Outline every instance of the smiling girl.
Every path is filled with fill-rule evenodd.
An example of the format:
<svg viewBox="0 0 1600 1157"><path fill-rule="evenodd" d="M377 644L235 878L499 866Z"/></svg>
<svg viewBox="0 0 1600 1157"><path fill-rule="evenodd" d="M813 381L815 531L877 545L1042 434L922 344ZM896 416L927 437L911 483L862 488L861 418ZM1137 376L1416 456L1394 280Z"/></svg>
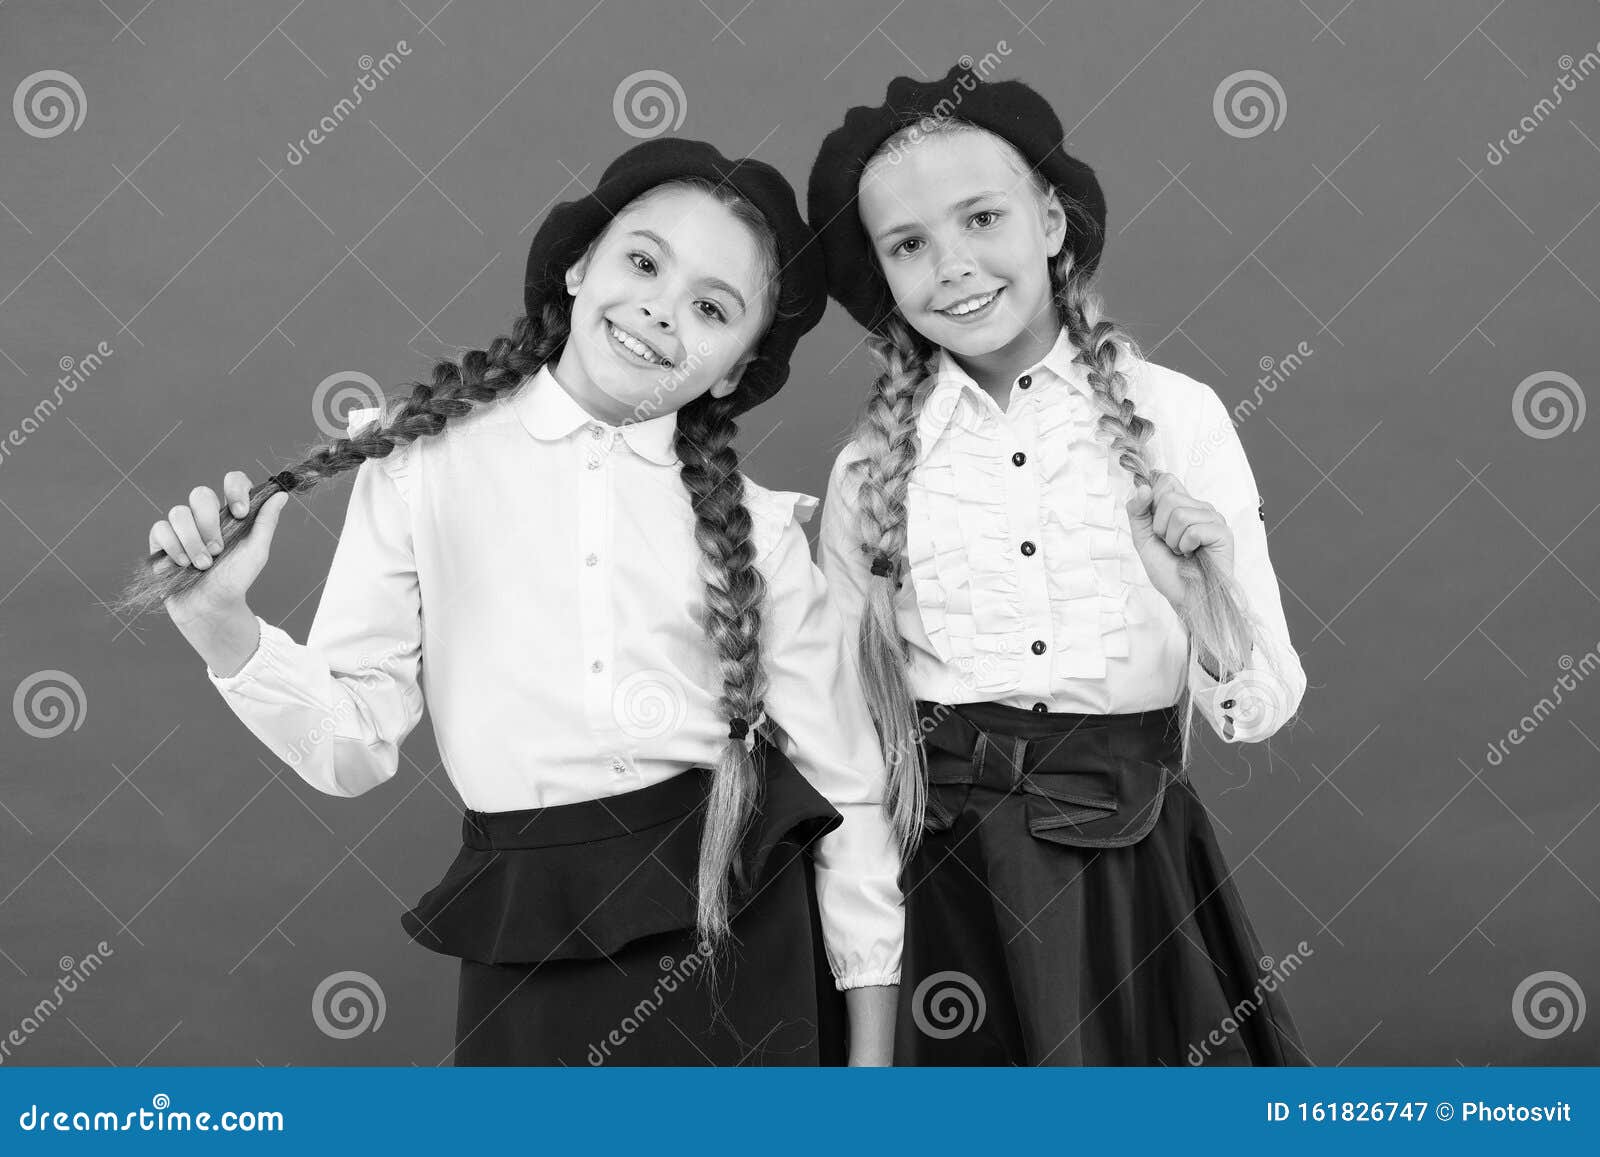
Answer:
<svg viewBox="0 0 1600 1157"><path fill-rule="evenodd" d="M616 159L590 196L557 206L541 225L528 254L525 307L510 336L446 362L387 415L357 415L347 432L255 488L240 470L226 475L223 500L203 486L149 531L150 556L124 598L125 610L164 605L232 710L317 790L352 797L388 781L427 701L446 771L465 803L462 848L441 881L401 918L407 934L430 949L459 958L456 1064L817 1064L843 1061L846 1015L850 1064L888 1063L903 923L892 839L880 805L885 768L859 690L850 682L841 628L801 528L815 500L761 488L738 471L735 418L780 389L795 345L826 305L819 256L785 179L761 161L731 161L702 142L655 139ZM346 523L305 645L250 611L244 597L262 568L287 493L356 468Z"/></svg>
<svg viewBox="0 0 1600 1157"><path fill-rule="evenodd" d="M880 371L855 434L833 467L822 531L822 561L836 599L858 635L862 678L889 767L888 805L904 852L907 938L895 1061L910 1064L1185 1064L1203 1044L1211 1064L1304 1064L1306 1056L1187 771L1191 713L1197 709L1226 742L1263 741L1295 713L1305 686L1270 566L1255 482L1226 410L1209 386L1145 360L1089 288L1105 237L1105 200L1091 169L1065 152L1061 124L1046 102L1021 82L985 83L955 68L943 81L892 80L884 106L854 108L824 143L811 173L809 212L827 254L829 291L863 326Z"/></svg>

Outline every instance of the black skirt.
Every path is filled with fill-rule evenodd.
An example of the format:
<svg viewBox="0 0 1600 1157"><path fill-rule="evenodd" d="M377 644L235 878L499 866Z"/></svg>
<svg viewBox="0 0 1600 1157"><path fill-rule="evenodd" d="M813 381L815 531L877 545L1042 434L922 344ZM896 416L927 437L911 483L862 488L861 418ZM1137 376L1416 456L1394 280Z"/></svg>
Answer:
<svg viewBox="0 0 1600 1157"><path fill-rule="evenodd" d="M461 958L454 1057L456 1065L802 1065L845 1063L845 1010L825 958L809 847L843 820L781 752L762 742L763 796L739 853L746 879L733 896L733 945L717 958L714 988L695 930L696 877L710 771L701 767L640 790L572 804L503 812L463 812L463 846L444 878L400 919L409 937L434 951Z"/></svg>
<svg viewBox="0 0 1600 1157"><path fill-rule="evenodd" d="M1180 776L1179 714L1175 707L1122 715L1037 713L992 703L951 706L921 702L931 782L924 841L901 875L908 919L896 1035L897 1065L1310 1065L1281 990L1288 973L1263 954L1204 807L1186 776Z"/></svg>

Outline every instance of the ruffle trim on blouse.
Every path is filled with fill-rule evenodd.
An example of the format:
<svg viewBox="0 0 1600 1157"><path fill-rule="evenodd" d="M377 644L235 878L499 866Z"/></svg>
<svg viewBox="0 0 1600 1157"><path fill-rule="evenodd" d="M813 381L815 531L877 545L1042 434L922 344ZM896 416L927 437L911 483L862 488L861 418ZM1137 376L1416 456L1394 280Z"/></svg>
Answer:
<svg viewBox="0 0 1600 1157"><path fill-rule="evenodd" d="M979 694L1000 695L1017 687L1030 643L1020 568L1036 564L1019 554L1006 498L1009 443L1000 420L963 390L948 389L931 394L922 417L922 459L908 486L908 559L919 612L930 643L941 659L961 670ZM1033 455L1039 468L1044 516L1040 545L1051 608L1053 678L1105 678L1108 657L1126 657L1130 650L1129 624L1145 622L1152 612L1144 592L1152 591L1132 541L1124 506L1132 492L1131 477L1109 454L1109 438L1098 433L1096 407L1079 393L1064 386L1038 396L1039 436Z"/></svg>

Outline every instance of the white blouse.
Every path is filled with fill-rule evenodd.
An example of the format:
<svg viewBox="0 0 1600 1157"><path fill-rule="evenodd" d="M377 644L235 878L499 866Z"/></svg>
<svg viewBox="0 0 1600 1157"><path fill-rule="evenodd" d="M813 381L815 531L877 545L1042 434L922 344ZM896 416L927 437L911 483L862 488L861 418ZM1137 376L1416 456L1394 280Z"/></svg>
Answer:
<svg viewBox="0 0 1600 1157"><path fill-rule="evenodd" d="M1122 365L1137 412L1155 424L1146 449L1157 468L1173 472L1191 494L1218 507L1235 535L1235 574L1258 632L1250 664L1223 684L1186 659L1188 632L1167 599L1150 582L1133 544L1125 504L1132 494L1132 477L1109 453L1110 436L1099 433L1092 387L1064 328L1049 353L1013 383L1005 411L943 350L918 420L919 457L909 484L905 578L896 598L897 623L909 644L912 691L920 699L954 704L983 701L1060 712L1125 714L1177 703L1186 677L1197 707L1220 737L1231 742L1265 740L1295 713L1305 690L1305 674L1289 636L1266 540L1263 503L1229 415L1212 388L1176 371L1124 355ZM858 629L867 583L889 581L872 575L856 524L856 481L845 469L864 452L852 441L834 463L822 524L820 557L835 601L853 632Z"/></svg>
<svg viewBox="0 0 1600 1157"><path fill-rule="evenodd" d="M718 659L698 621L704 590L689 496L678 475L675 413L617 427L590 418L546 367L515 393L452 421L445 431L361 464L321 600L304 646L263 619L260 645L239 673L209 678L248 728L315 789L341 797L362 794L396 774L401 743L419 721L426 700L445 769L467 807L486 812L572 803L639 789L716 761L730 726L715 706L721 683ZM897 855L881 804L884 766L837 615L801 527L817 506L810 496L765 489L745 480L758 564L770 591L762 626L763 658L770 685L764 703L778 745L844 819L817 843L816 875L826 950L838 989L898 983L903 934ZM379 415L368 409L351 416L351 429Z"/></svg>

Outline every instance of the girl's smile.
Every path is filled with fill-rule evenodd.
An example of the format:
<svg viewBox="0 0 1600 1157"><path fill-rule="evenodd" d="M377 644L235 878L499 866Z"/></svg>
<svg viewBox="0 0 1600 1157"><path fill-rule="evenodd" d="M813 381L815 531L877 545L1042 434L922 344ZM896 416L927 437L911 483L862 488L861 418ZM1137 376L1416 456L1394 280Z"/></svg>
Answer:
<svg viewBox="0 0 1600 1157"><path fill-rule="evenodd" d="M936 308L936 312L959 323L972 323L985 319L993 312L992 308L999 299L1004 287L964 298L948 307Z"/></svg>
<svg viewBox="0 0 1600 1157"><path fill-rule="evenodd" d="M612 345L619 351L619 356L630 364L658 368L671 368L675 362L656 347L635 333L605 317L603 322Z"/></svg>

